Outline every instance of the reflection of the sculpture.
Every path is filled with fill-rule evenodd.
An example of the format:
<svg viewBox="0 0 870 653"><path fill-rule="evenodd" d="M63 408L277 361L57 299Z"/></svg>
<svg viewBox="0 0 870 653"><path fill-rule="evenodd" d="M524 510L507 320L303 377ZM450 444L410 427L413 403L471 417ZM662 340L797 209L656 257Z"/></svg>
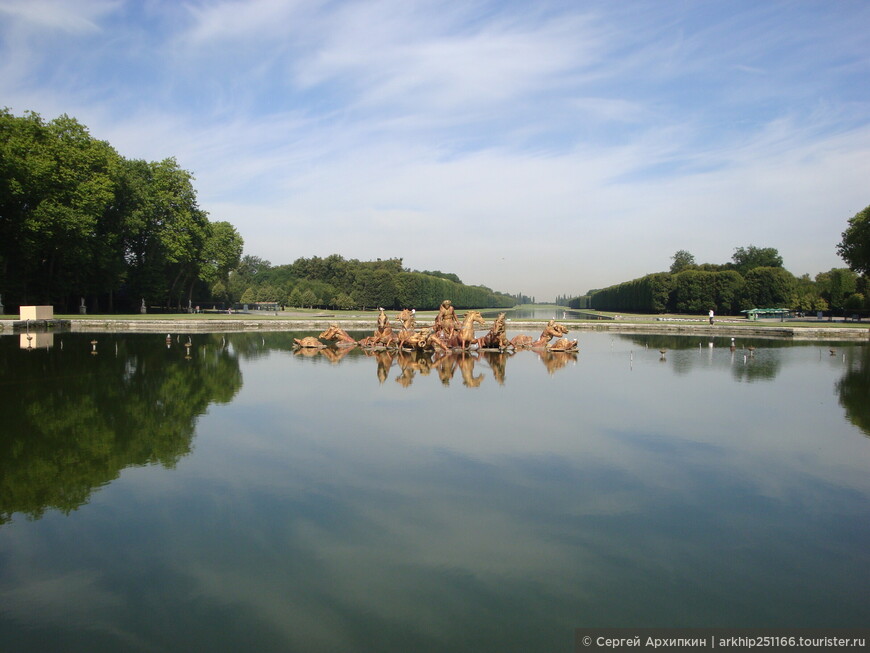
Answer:
<svg viewBox="0 0 870 653"><path fill-rule="evenodd" d="M509 341L506 335L506 314L502 311L494 321L488 333L480 337L475 334L475 325L487 326L479 310L469 310L460 322L449 300L444 300L433 324L417 327L414 310L405 309L396 318L402 325L394 330L384 309L380 308L375 331L369 336L356 340L336 323L332 323L316 338L309 336L294 340L298 348L322 349L324 345L323 340L332 342L341 347L351 347L358 346L368 350L384 346L389 349L427 351L476 350L492 349L503 351L525 349L544 349L548 351L577 352L578 341L565 338L568 328L549 319L537 341L527 335L520 335ZM559 339L551 343L553 338Z"/></svg>
<svg viewBox="0 0 870 653"><path fill-rule="evenodd" d="M381 383L385 382L389 375L389 371L392 365L394 358L390 353L385 350L380 351L375 351L368 354L376 359L377 363L377 377Z"/></svg>
<svg viewBox="0 0 870 653"><path fill-rule="evenodd" d="M561 369L569 362L576 362L578 357L576 352L552 351L538 351L537 353L540 359L544 364L550 374L552 374Z"/></svg>
<svg viewBox="0 0 870 653"><path fill-rule="evenodd" d="M338 363L348 354L350 350L346 348L335 348L331 347L315 348L304 348L300 347L294 351L294 355L306 358L320 357L321 356L325 358L331 363Z"/></svg>
<svg viewBox="0 0 870 653"><path fill-rule="evenodd" d="M497 383L503 386L506 378L506 361L519 353L490 350L474 350L426 351L389 349L384 347L361 349L329 346L324 348L297 349L294 354L302 359L318 360L323 356L332 363L338 363L348 356L355 358L362 356L375 360L376 366L376 375L380 383L384 383L389 377L394 364L398 367L399 372L395 377L396 382L405 387L411 386L417 375L428 376L434 371L444 386L449 385L458 371L464 386L472 388L479 387L487 375L476 364L488 367ZM543 350L532 350L551 375L562 368L569 362L576 362L578 358L577 352L555 352Z"/></svg>
<svg viewBox="0 0 870 653"><path fill-rule="evenodd" d="M301 347L294 352L296 356L307 358L312 358L320 355L324 348L317 348Z"/></svg>
<svg viewBox="0 0 870 653"><path fill-rule="evenodd" d="M479 359L479 355L463 351L455 353L439 355L433 364L443 385L448 385L452 379L457 368L459 369L464 386L474 388L479 387L484 378L483 374L474 375L474 368L475 362Z"/></svg>
<svg viewBox="0 0 870 653"><path fill-rule="evenodd" d="M404 387L410 386L416 374L428 376L432 369L432 357L419 352L402 352L397 353L396 360L401 371L396 378L397 382Z"/></svg>
<svg viewBox="0 0 870 653"><path fill-rule="evenodd" d="M504 385L506 377L505 374L506 360L515 354L510 353L487 351L483 351L482 356L491 369L496 382L500 385Z"/></svg>

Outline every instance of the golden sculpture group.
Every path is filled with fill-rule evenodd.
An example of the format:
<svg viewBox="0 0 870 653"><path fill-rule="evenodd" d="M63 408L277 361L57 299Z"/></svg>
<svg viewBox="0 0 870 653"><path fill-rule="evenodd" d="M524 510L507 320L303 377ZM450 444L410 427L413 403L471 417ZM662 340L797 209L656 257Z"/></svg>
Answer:
<svg viewBox="0 0 870 653"><path fill-rule="evenodd" d="M506 313L500 313L487 333L480 337L476 336L475 325L486 326L485 320L477 310L468 310L461 323L450 300L444 300L432 325L417 327L415 310L406 308L395 318L402 326L394 330L384 309L380 307L376 330L372 335L356 340L337 324L333 323L316 338L311 336L294 340L299 347L319 349L328 346L321 341L334 342L337 347L360 347L368 349L394 349L404 351L428 351L445 352L475 348L484 351L502 351L526 349L542 349L553 352L578 352L578 341L565 338L568 328L550 319L537 340L527 335L519 335L508 341L506 331Z"/></svg>

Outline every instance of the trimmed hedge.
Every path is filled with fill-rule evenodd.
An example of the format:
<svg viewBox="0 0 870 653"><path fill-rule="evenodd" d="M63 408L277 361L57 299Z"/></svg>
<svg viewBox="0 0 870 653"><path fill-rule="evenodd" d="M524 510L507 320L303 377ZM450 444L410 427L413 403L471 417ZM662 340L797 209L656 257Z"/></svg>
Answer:
<svg viewBox="0 0 870 653"><path fill-rule="evenodd" d="M781 268L765 268L750 269L745 278L734 270L713 271L692 269L673 274L665 272L652 274L600 290L591 295L589 302L592 309L644 313L662 313L667 312L703 314L712 309L718 314L736 314L747 308L788 306L795 286L795 278L791 273Z"/></svg>

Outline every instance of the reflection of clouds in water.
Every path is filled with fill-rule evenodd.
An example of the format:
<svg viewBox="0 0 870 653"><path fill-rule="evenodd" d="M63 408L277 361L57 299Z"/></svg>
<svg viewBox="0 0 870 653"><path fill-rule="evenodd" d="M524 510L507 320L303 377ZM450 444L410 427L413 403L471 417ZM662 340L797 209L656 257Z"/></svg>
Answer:
<svg viewBox="0 0 870 653"><path fill-rule="evenodd" d="M20 568L12 572L12 577L0 581L0 621L13 620L35 630L67 629L84 631L85 635L74 638L88 640L95 649L100 648L95 642L103 642L114 648L120 645L126 650L156 653L162 649L150 643L133 629L125 628L120 618L126 607L124 593L110 589L112 583L105 573L91 569L81 569L50 571L36 566L32 568ZM27 549L17 549L14 544L4 551L8 554L14 553L19 560L28 557ZM15 637L7 639L6 644L14 644Z"/></svg>
<svg viewBox="0 0 870 653"><path fill-rule="evenodd" d="M93 613L108 613L119 607L122 601L120 597L100 587L100 574L91 570L79 570L55 573L44 571L28 576L24 569L13 573L13 581L0 584L0 600L4 613L26 622L32 614L39 612L40 619L53 623L64 623L89 622ZM26 551L18 549L15 554L27 556Z"/></svg>
<svg viewBox="0 0 870 653"><path fill-rule="evenodd" d="M365 649L406 650L409 640L423 643L419 650L457 650L457 641L473 649L538 650L543 643L569 641L571 627L606 622L710 624L712 612L734 623L820 622L837 612L853 620L862 603L843 604L843 596L867 596L853 571L866 563L867 530L854 526L869 494L867 441L846 424L831 388L843 372L827 361L784 366L775 383L736 384L726 365L698 366L691 375L676 375L658 360L658 351L635 351L634 366L628 365L628 346L610 348L609 336L584 335L581 362L552 376L532 352L511 358L505 386L487 380L471 391L457 380L445 388L434 374L408 386L377 382L375 360L347 355L338 365L316 364L284 352L248 359L244 366L245 385L230 405L214 406L198 420L194 452L172 469L131 469L97 495L97 505L73 517L102 555L100 562L57 562L58 572L45 570L46 550L33 559L33 569L0 584L3 602L15 600L50 576L110 578L133 606L166 602L165 611L184 614L155 628L211 629L229 615L239 629L307 650ZM114 595L90 592L85 581L79 604L112 616ZM117 524L137 524L122 546L99 546ZM136 601L124 579L137 574L153 579ZM468 644L483 634L490 638L486 646ZM807 356L806 350L790 349L783 356ZM40 599L27 604L31 615L38 611Z"/></svg>
<svg viewBox="0 0 870 653"><path fill-rule="evenodd" d="M236 603L298 641L326 641L348 631L348 621L369 621L371 626L397 628L435 639L463 629L463 625L478 618L504 625L506 619L495 606L510 607L514 614L507 621L556 608L551 619L584 594L583 571L594 563L582 545L564 539L563 506L558 503L531 520L540 505L535 485L520 469L506 475L480 462L458 460L455 454L435 452L426 464L392 474L389 465L379 468L358 465L340 457L326 475L311 474L295 489L259 497L272 506L275 523L269 538L255 537L241 564L229 569L219 557L209 558L210 547L175 542L171 558L179 560L182 573L194 573L204 592L218 602ZM240 541L223 545L235 549L246 546L247 537L241 529L227 535ZM191 566L185 561L193 554L197 559ZM572 492L570 503L582 501ZM562 490L544 492L557 497Z"/></svg>
<svg viewBox="0 0 870 653"><path fill-rule="evenodd" d="M378 386L370 360L346 358L341 365L327 369L276 364L259 375L246 374L246 386L237 403L243 405L257 396L267 411L313 441L324 437L349 440L373 438L366 449L379 440L401 442L406 434L416 434L421 442L474 455L549 452L570 457L600 459L633 473L642 468L643 454L624 451L606 435L616 422L624 432L659 433L661 438L679 443L703 442L724 447L723 456L736 466L753 462L759 455L768 456L780 466L795 465L803 473L826 475L839 460L840 448L818 448L818 436L843 423L842 412L829 392L842 373L826 359L818 364L815 348L788 348L770 353L800 359L811 370L789 361L774 384L735 384L729 370L727 347L721 351L722 365L700 366L689 376L674 376L658 360L658 351L633 349L633 365L628 364L629 350L610 350L608 334L585 334L582 360L549 377L533 352L521 352L509 360L508 381L504 386L485 381L471 392L457 382L444 389L432 374L405 388L396 383ZM782 450L797 446L809 456L782 455ZM799 403L808 410L783 409ZM677 354L700 356L692 349Z"/></svg>
<svg viewBox="0 0 870 653"><path fill-rule="evenodd" d="M288 636L318 642L334 636L331 624L361 621L412 630L425 637L462 630L455 620L461 616L492 619L492 605L509 605L520 592L526 614L549 613L552 619L566 618L567 606L627 599L629 592L652 602L663 587L689 588L683 598L671 597L683 606L700 591L697 578L703 573L717 586L707 594L739 605L740 584L762 577L773 583L778 569L797 570L807 552L784 549L780 565L761 570L749 553L759 544L746 540L746 533L757 533L759 517L799 541L812 541L813 555L828 546L790 514L780 515L781 501L797 495L813 502L801 479L793 480L782 498L759 508L752 482L760 472L749 470L740 479L704 463L710 447L698 445L679 471L668 467L666 460L682 446L649 442L656 437L631 436L618 456L635 449L647 462L629 474L603 465L544 455L471 457L453 450L430 450L411 443L379 464L384 451L377 448L365 459L336 442L326 470L303 472L290 489L262 486L260 500L240 499L246 505L268 504L278 524L269 538L255 537L249 570L228 570L219 558L209 562L208 547L193 546L172 556L182 561L196 550L194 568L205 592L218 602L239 603L259 618L272 619L275 629L289 623ZM818 496L810 515L818 516L817 508L841 496ZM257 559L275 559L276 570L263 569ZM246 546L247 534L239 531L228 536L240 538L235 548ZM294 443L292 456L310 457ZM312 470L304 462L296 470ZM275 458L289 453L274 450ZM638 583L628 577L640 573Z"/></svg>

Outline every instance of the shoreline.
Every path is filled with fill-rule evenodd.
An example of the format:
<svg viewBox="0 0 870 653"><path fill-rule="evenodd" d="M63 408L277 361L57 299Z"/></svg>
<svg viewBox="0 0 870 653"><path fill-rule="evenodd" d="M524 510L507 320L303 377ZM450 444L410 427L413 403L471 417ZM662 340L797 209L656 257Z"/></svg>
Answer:
<svg viewBox="0 0 870 653"><path fill-rule="evenodd" d="M197 319L193 318L141 319L83 318L30 321L29 326L22 320L0 320L0 335L10 335L26 330L64 332L173 333L239 332L262 331L276 332L289 331L322 331L335 321L347 330L375 330L375 322L371 319L341 318L325 315L321 316L260 319L242 317L231 319ZM632 333L719 336L748 336L780 339L866 341L870 340L870 328L856 327L841 327L766 325L749 324L724 320L713 325L678 321L635 322L611 320L605 321L575 322L565 320L559 322L572 331L607 331L617 333ZM541 330L545 320L518 320L507 322L508 330Z"/></svg>

